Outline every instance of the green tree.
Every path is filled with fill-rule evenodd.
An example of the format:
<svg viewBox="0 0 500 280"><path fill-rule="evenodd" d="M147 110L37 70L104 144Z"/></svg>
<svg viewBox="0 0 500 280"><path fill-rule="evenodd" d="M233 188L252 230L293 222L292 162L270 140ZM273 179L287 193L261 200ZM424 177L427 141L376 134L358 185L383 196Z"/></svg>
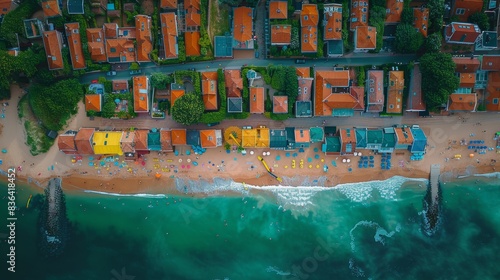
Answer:
<svg viewBox="0 0 500 280"><path fill-rule="evenodd" d="M401 24L412 24L414 19L413 12L413 8L410 7L405 3L401 16Z"/></svg>
<svg viewBox="0 0 500 280"><path fill-rule="evenodd" d="M111 118L116 115L115 114L116 105L115 105L114 101L109 98L105 103L102 109L102 111L101 116L104 118Z"/></svg>
<svg viewBox="0 0 500 280"><path fill-rule="evenodd" d="M202 116L204 111L204 105L200 95L196 94L187 94L176 100L176 101L172 109L172 118L177 122L184 125L189 125L193 124L198 123Z"/></svg>
<svg viewBox="0 0 500 280"><path fill-rule="evenodd" d="M449 95L455 91L459 86L459 79L455 74L455 68L456 66L452 59L451 55L447 53L436 52L434 53L427 53L421 57L420 63L420 67L422 75L422 89L427 107L432 110L437 108L448 101Z"/></svg>
<svg viewBox="0 0 500 280"><path fill-rule="evenodd" d="M163 73L157 72L156 72L151 75L151 86L157 89L162 90L166 89L167 88L167 84L169 80L169 79L168 75Z"/></svg>
<svg viewBox="0 0 500 280"><path fill-rule="evenodd" d="M445 1L443 0L430 0L427 4L427 8L429 9L429 20L430 24L429 29L430 33L436 32L440 32L442 28L443 24L443 20L445 5Z"/></svg>
<svg viewBox="0 0 500 280"><path fill-rule="evenodd" d="M139 64L135 62L132 62L130 66L130 70L139 70L140 68Z"/></svg>
<svg viewBox="0 0 500 280"><path fill-rule="evenodd" d="M30 105L35 115L47 129L57 131L61 130L72 115L77 113L77 104L82 100L83 94L83 89L78 80L74 79L60 81L48 87L36 84L31 86L29 90L29 96Z"/></svg>
<svg viewBox="0 0 500 280"><path fill-rule="evenodd" d="M296 26L293 26L291 32L291 41L290 48L295 50L300 48L299 30L300 29Z"/></svg>
<svg viewBox="0 0 500 280"><path fill-rule="evenodd" d="M434 33L430 35L425 39L424 44L425 51L429 53L432 52L436 52L440 51L442 44L442 37L440 33Z"/></svg>
<svg viewBox="0 0 500 280"><path fill-rule="evenodd" d="M17 46L17 35L25 38L25 33L23 19L29 19L32 15L32 14L40 8L36 1L22 1L22 3L15 9L6 14L0 27L0 36L9 42L12 46Z"/></svg>
<svg viewBox="0 0 500 280"><path fill-rule="evenodd" d="M423 36L420 32L415 30L413 26L409 24L401 24L397 26L396 32L395 47L398 52L403 53L415 53L421 46L423 42Z"/></svg>
<svg viewBox="0 0 500 280"><path fill-rule="evenodd" d="M479 28L483 31L485 31L489 30L490 27L489 20L488 16L483 12L477 12L473 14L468 18L468 20L469 22L477 24Z"/></svg>
<svg viewBox="0 0 500 280"><path fill-rule="evenodd" d="M377 31L376 46L375 52L379 52L383 45L383 36L385 24L385 20L386 10L385 5L383 6L372 6L370 10L369 22L371 26L376 27Z"/></svg>

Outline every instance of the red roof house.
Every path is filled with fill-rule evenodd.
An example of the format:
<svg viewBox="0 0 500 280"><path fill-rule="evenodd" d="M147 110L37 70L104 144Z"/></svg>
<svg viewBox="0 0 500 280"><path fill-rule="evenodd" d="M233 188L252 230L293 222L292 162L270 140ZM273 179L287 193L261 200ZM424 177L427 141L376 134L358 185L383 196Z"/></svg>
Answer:
<svg viewBox="0 0 500 280"><path fill-rule="evenodd" d="M302 10L300 15L301 31L300 42L301 40L301 53L313 53L317 52L317 27L319 19L318 10L316 4L302 4Z"/></svg>
<svg viewBox="0 0 500 280"><path fill-rule="evenodd" d="M277 114L281 114L288 113L288 96L275 96L277 95L273 96L273 113Z"/></svg>
<svg viewBox="0 0 500 280"><path fill-rule="evenodd" d="M86 68L85 62L85 58L83 52L79 30L79 23L68 23L64 25L65 27L66 35L69 47L72 65L73 69L77 70L78 69L82 69Z"/></svg>
<svg viewBox="0 0 500 280"><path fill-rule="evenodd" d="M253 49L253 40L252 36L253 28L253 9L248 7L239 7L233 9L233 37L237 46L233 48L242 49Z"/></svg>
<svg viewBox="0 0 500 280"><path fill-rule="evenodd" d="M262 87L252 87L251 86L249 95L250 103L250 113L255 114L263 114L264 112L264 105L265 95L264 88Z"/></svg>
<svg viewBox="0 0 500 280"><path fill-rule="evenodd" d="M351 31L355 31L357 26L368 26L369 5L369 1L367 0L361 1L355 0L351 0L351 8L350 23L350 27L349 27Z"/></svg>
<svg viewBox="0 0 500 280"><path fill-rule="evenodd" d="M161 27L161 31L163 39L164 49L164 59L174 59L178 57L178 47L177 38L178 34L177 21L177 17L175 13L160 13Z"/></svg>
<svg viewBox="0 0 500 280"><path fill-rule="evenodd" d="M149 113L149 78L146 76L134 76L133 79L133 83L134 105L134 112L139 113Z"/></svg>
<svg viewBox="0 0 500 280"><path fill-rule="evenodd" d="M418 29L419 32L425 37L427 37L428 27L429 14L429 10L430 9L421 7L422 8L414 8L413 11L414 20L413 22L413 26Z"/></svg>
<svg viewBox="0 0 500 280"><path fill-rule="evenodd" d="M500 72L496 71L498 72L490 72L488 75L488 83L486 89L486 109L489 111L500 111Z"/></svg>
<svg viewBox="0 0 500 280"><path fill-rule="evenodd" d="M447 43L464 44L474 44L481 33L481 31L477 25L475 24L459 22L452 22L445 27L445 40Z"/></svg>
<svg viewBox="0 0 500 280"><path fill-rule="evenodd" d="M354 36L354 51L357 52L366 52L370 50L375 50L377 41L376 39L377 35L377 30L375 27L367 26L357 26L356 29Z"/></svg>
<svg viewBox="0 0 500 280"><path fill-rule="evenodd" d="M325 23L323 29L323 38L326 42L326 40L342 40L342 4L325 4L324 9L324 21Z"/></svg>
<svg viewBox="0 0 500 280"><path fill-rule="evenodd" d="M136 37L137 47L136 49L137 53L136 57L138 62L146 62L151 61L149 55L153 48L152 44L151 23L151 17L144 15L135 15Z"/></svg>
<svg viewBox="0 0 500 280"><path fill-rule="evenodd" d="M60 32L56 30L50 31L43 31L43 41L47 58L49 70L55 70L64 68L64 64L62 54L62 36Z"/></svg>
<svg viewBox="0 0 500 280"><path fill-rule="evenodd" d="M381 70L369 70L367 76L366 89L368 97L367 99L368 101L366 111L371 112L378 113L383 111L384 105L384 75L383 77L384 72Z"/></svg>
<svg viewBox="0 0 500 280"><path fill-rule="evenodd" d="M400 22L401 20L401 16L403 9L404 1L402 0L387 0L386 3L386 16L385 23L388 24L395 24Z"/></svg>
<svg viewBox="0 0 500 280"><path fill-rule="evenodd" d="M76 147L75 140L75 134L71 133L72 134L60 134L57 141L59 150L66 154L76 154L78 153Z"/></svg>
<svg viewBox="0 0 500 280"><path fill-rule="evenodd" d="M469 17L473 14L477 12L481 12L482 10L483 4L483 0L453 0L452 3L451 13L452 15L457 17L459 21L466 22L468 21Z"/></svg>
<svg viewBox="0 0 500 280"><path fill-rule="evenodd" d="M271 28L271 45L290 45L291 41L291 29L292 29L291 25L272 25Z"/></svg>
<svg viewBox="0 0 500 280"><path fill-rule="evenodd" d="M94 154L92 142L93 142L93 135L96 129L92 128L80 128L74 139L76 147L78 151L78 154L83 155L85 155Z"/></svg>
<svg viewBox="0 0 500 280"><path fill-rule="evenodd" d="M213 71L214 72L202 72L201 76L202 82L202 90L203 100L205 107L205 111L211 111L218 110L218 94L217 90L218 90L217 86L218 76L217 72Z"/></svg>
<svg viewBox="0 0 500 280"><path fill-rule="evenodd" d="M88 50L91 56L91 60L94 62L103 62L107 61L106 50L105 51L104 38L104 33L103 29L99 28L89 28L86 30Z"/></svg>
<svg viewBox="0 0 500 280"><path fill-rule="evenodd" d="M269 6L269 19L287 19L288 17L288 1L270 1Z"/></svg>

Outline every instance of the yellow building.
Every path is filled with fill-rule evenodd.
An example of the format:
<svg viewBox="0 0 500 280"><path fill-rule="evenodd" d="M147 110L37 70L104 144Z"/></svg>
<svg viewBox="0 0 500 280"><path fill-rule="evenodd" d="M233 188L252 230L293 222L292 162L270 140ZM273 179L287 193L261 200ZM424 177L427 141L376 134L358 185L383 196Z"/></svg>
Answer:
<svg viewBox="0 0 500 280"><path fill-rule="evenodd" d="M95 154L108 155L123 155L123 151L122 151L120 142L123 132L119 131L120 132L114 131L95 131L93 138L93 148Z"/></svg>
<svg viewBox="0 0 500 280"><path fill-rule="evenodd" d="M252 148L256 146L256 136L257 132L256 129L243 129L242 132L242 144L241 144L243 148Z"/></svg>
<svg viewBox="0 0 500 280"><path fill-rule="evenodd" d="M270 146L270 132L269 128L257 128L256 131L256 147L259 148L269 148Z"/></svg>

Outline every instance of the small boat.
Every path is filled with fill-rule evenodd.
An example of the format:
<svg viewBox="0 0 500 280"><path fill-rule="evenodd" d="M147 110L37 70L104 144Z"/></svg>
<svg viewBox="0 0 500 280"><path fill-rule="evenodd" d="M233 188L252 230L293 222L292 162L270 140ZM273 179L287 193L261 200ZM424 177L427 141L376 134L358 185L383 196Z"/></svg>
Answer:
<svg viewBox="0 0 500 280"><path fill-rule="evenodd" d="M32 195L30 195L27 201L26 208L29 208L29 205L32 198Z"/></svg>

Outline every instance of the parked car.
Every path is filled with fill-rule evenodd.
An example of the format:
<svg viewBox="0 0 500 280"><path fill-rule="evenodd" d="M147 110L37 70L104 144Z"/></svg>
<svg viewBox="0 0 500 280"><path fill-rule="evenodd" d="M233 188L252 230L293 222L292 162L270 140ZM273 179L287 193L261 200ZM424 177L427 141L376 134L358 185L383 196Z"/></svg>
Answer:
<svg viewBox="0 0 500 280"><path fill-rule="evenodd" d="M109 76L115 76L116 75L116 71L109 71L109 73L108 71L106 75Z"/></svg>
<svg viewBox="0 0 500 280"><path fill-rule="evenodd" d="M91 83L93 84L97 84L98 82L98 80L96 79L94 80L92 80Z"/></svg>
<svg viewBox="0 0 500 280"><path fill-rule="evenodd" d="M210 127L215 126L220 124L220 122L215 122L213 123L208 123L207 126Z"/></svg>
<svg viewBox="0 0 500 280"><path fill-rule="evenodd" d="M306 60L302 59L299 59L295 60L295 63L298 64L305 64L306 62Z"/></svg>
<svg viewBox="0 0 500 280"><path fill-rule="evenodd" d="M196 69L194 68L190 68L187 70L192 71L196 71Z"/></svg>
<svg viewBox="0 0 500 280"><path fill-rule="evenodd" d="M142 73L142 70L132 70L131 72L130 70L130 75L137 75Z"/></svg>

